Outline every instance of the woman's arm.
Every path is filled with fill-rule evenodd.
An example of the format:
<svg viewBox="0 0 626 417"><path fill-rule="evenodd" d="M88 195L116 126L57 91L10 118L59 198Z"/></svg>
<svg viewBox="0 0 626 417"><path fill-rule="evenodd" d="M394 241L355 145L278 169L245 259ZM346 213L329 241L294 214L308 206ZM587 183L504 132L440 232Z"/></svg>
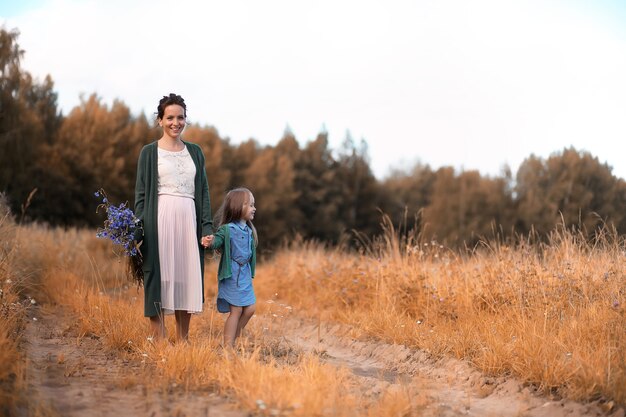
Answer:
<svg viewBox="0 0 626 417"><path fill-rule="evenodd" d="M135 235L134 237L135 241L139 241L143 239L143 216L145 200L145 158L144 156L145 148L143 148L139 155L135 188L135 202L134 211L135 215L140 221L139 227L135 230Z"/></svg>
<svg viewBox="0 0 626 417"><path fill-rule="evenodd" d="M213 222L211 212L210 197L206 172L204 157L201 152L202 158L201 180L202 194L202 236L207 236L213 234Z"/></svg>

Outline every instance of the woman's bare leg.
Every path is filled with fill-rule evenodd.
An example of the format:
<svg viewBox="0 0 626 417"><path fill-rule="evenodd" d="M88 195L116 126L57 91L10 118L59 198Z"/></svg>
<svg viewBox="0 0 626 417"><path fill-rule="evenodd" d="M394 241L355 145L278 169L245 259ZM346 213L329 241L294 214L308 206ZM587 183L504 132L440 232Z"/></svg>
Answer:
<svg viewBox="0 0 626 417"><path fill-rule="evenodd" d="M151 335L156 342L160 340L165 339L166 336L164 320L164 316L161 311L155 316L149 317L150 323Z"/></svg>
<svg viewBox="0 0 626 417"><path fill-rule="evenodd" d="M189 330L191 314L186 311L182 310L175 310L176 328L177 341L188 341Z"/></svg>

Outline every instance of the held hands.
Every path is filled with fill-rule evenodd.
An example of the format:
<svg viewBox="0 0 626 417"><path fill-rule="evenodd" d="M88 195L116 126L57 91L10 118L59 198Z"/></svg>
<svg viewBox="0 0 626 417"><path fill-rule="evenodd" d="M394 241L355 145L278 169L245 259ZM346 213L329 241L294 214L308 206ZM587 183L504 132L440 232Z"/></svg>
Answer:
<svg viewBox="0 0 626 417"><path fill-rule="evenodd" d="M201 237L201 243L204 248L207 248L212 244L214 237L211 233L211 235Z"/></svg>

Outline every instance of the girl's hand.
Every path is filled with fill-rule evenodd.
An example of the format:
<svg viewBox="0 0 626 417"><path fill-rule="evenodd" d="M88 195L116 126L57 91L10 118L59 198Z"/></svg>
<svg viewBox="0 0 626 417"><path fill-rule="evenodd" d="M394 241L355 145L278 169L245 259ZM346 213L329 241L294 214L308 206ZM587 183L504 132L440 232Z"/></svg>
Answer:
<svg viewBox="0 0 626 417"><path fill-rule="evenodd" d="M201 243L205 249L206 248L207 248L212 244L214 236L213 235L209 235L201 238Z"/></svg>

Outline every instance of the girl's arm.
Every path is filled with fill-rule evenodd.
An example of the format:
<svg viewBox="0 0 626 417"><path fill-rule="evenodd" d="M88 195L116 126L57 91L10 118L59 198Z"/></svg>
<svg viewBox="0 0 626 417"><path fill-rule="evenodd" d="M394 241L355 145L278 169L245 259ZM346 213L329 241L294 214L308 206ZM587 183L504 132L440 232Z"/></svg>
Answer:
<svg viewBox="0 0 626 417"><path fill-rule="evenodd" d="M218 229L216 233L214 233L213 238L212 244L210 244L208 248L211 249L219 249L223 248L225 240L225 227L228 227L228 225L223 225Z"/></svg>

